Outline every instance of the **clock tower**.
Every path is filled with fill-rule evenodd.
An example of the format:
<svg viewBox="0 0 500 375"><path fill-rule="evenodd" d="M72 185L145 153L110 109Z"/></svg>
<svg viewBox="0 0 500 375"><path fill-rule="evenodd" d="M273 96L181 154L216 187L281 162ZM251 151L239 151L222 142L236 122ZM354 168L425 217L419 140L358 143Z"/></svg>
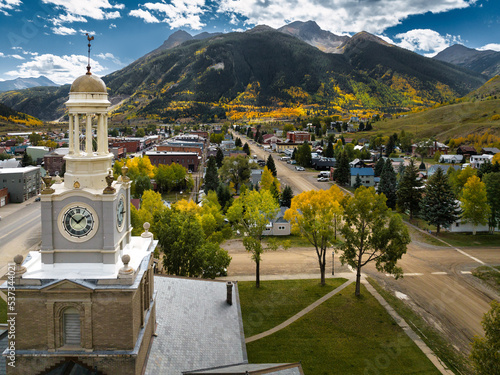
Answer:
<svg viewBox="0 0 500 375"><path fill-rule="evenodd" d="M157 243L148 231L149 223L144 224L145 232L139 237L131 236L130 203L130 182L124 173L115 182L112 172L112 155L108 149L107 112L110 104L105 83L90 72L90 65L87 73L73 81L66 104L69 114L69 154L65 156L66 170L63 181L58 177L53 185L50 178L45 178L46 185L41 197L42 242L40 250L30 252L24 261L21 255L16 256L8 277L9 282L3 284L2 289L10 291L10 284L15 286L15 307L11 312L15 318L15 354L9 361L14 361L15 366L7 366L7 374L46 374L61 373L142 375L156 322L153 268L153 252Z"/></svg>

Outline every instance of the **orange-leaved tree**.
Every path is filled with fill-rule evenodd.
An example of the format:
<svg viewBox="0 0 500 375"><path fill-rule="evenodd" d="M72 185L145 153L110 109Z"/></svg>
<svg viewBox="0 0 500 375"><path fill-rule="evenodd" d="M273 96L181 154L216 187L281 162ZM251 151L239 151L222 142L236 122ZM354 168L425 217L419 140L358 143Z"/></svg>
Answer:
<svg viewBox="0 0 500 375"><path fill-rule="evenodd" d="M321 285L325 285L326 252L327 248L332 246L335 242L338 225L340 224L343 210L341 204L344 195L338 186L334 185L328 190L307 191L300 194L293 198L291 202L291 207L285 213L285 219L291 221L292 225L292 230L308 240L315 248L318 259L321 276Z"/></svg>

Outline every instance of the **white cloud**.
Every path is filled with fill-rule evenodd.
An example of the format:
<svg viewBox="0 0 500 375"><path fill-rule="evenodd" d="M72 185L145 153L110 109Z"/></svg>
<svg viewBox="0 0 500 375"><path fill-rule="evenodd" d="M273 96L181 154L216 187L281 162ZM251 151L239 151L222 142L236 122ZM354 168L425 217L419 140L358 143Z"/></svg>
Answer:
<svg viewBox="0 0 500 375"><path fill-rule="evenodd" d="M88 34L91 35L96 35L96 32L94 31L90 31L82 29L79 29L78 32L84 35Z"/></svg>
<svg viewBox="0 0 500 375"><path fill-rule="evenodd" d="M13 54L15 55L10 55L10 57L20 60L25 60L25 58L17 54Z"/></svg>
<svg viewBox="0 0 500 375"><path fill-rule="evenodd" d="M26 62L18 66L16 70L8 71L6 75L23 78L36 77L43 75L55 82L55 83L62 84L70 83L79 76L84 74L87 63L87 56L81 55L69 55L59 56L51 54L44 54L35 57L33 60ZM103 71L103 67L96 61L91 59L92 72L97 73Z"/></svg>
<svg viewBox="0 0 500 375"><path fill-rule="evenodd" d="M201 22L201 16L205 14L209 9L205 4L205 0L173 0L168 4L163 2L155 3L148 2L142 6L147 10L141 9L132 10L129 14L135 17L143 18L145 22L151 23L156 22L163 22L169 24L170 28L188 27L194 30L200 30L205 24Z"/></svg>
<svg viewBox="0 0 500 375"><path fill-rule="evenodd" d="M0 52L0 57L6 57L4 53Z"/></svg>
<svg viewBox="0 0 500 375"><path fill-rule="evenodd" d="M7 11L15 11L17 7L21 5L21 0L0 0L0 13L1 13L7 16L11 14Z"/></svg>
<svg viewBox="0 0 500 375"><path fill-rule="evenodd" d="M116 24L111 23L109 26L109 29L112 29L117 27Z"/></svg>
<svg viewBox="0 0 500 375"><path fill-rule="evenodd" d="M54 34L59 35L72 35L76 34L77 31L75 29L66 27L64 26L60 26L58 27L53 27L52 30Z"/></svg>
<svg viewBox="0 0 500 375"><path fill-rule="evenodd" d="M95 56L104 60L108 60L118 65L124 65L120 60L111 53L107 52L109 53L100 53Z"/></svg>
<svg viewBox="0 0 500 375"><path fill-rule="evenodd" d="M491 50L495 51L500 52L500 44L495 43L491 43L477 49L483 51L487 50Z"/></svg>
<svg viewBox="0 0 500 375"><path fill-rule="evenodd" d="M146 23L159 23L160 21L148 11L140 9L136 9L129 12L129 15L135 17L143 19Z"/></svg>
<svg viewBox="0 0 500 375"><path fill-rule="evenodd" d="M315 20L321 28L339 34L359 32L364 30L375 34L379 34L389 27L397 25L410 15L424 14L428 12L437 13L468 7L474 4L478 0L367 0L361 1L345 0L221 0L218 11L229 15L236 14L245 18L245 24L265 24L275 28L283 26L286 22Z"/></svg>
<svg viewBox="0 0 500 375"><path fill-rule="evenodd" d="M454 44L462 42L460 36L453 36L448 34L444 36L433 30L429 29L415 29L407 32L395 35L393 39L398 39L401 41L395 44L408 50L426 52L425 56L432 57L441 51Z"/></svg>
<svg viewBox="0 0 500 375"><path fill-rule="evenodd" d="M108 0L42 0L43 3L53 5L58 10L63 10L65 13L59 15L55 18L50 19L54 26L58 26L64 23L83 22L87 22L87 18L98 20L115 19L121 17L119 10L124 9L124 4L117 3L113 4Z"/></svg>

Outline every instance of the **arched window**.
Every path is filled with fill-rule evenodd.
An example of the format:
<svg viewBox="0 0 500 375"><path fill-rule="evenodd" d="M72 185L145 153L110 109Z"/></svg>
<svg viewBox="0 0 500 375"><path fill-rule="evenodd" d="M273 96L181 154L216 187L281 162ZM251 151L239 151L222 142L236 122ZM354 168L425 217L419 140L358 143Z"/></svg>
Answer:
<svg viewBox="0 0 500 375"><path fill-rule="evenodd" d="M68 346L81 346L81 333L80 312L75 308L71 307L64 310L63 315L63 345Z"/></svg>

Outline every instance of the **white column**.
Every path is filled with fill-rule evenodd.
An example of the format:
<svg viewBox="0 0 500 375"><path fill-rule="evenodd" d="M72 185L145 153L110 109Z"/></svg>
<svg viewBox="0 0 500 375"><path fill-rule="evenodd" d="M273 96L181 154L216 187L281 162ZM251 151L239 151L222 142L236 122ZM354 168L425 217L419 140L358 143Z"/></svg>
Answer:
<svg viewBox="0 0 500 375"><path fill-rule="evenodd" d="M86 150L87 156L92 156L92 122L91 114L87 113L86 116Z"/></svg>
<svg viewBox="0 0 500 375"><path fill-rule="evenodd" d="M102 114L98 114L97 117L97 151L98 155L102 155L103 153L103 134L102 130L103 126L102 121Z"/></svg>
<svg viewBox="0 0 500 375"><path fill-rule="evenodd" d="M68 129L69 137L69 154L73 154L74 152L74 143L73 139L74 139L73 120L73 116L70 112L69 117L69 131Z"/></svg>
<svg viewBox="0 0 500 375"><path fill-rule="evenodd" d="M74 152L77 156L81 155L80 144L79 137L80 139L79 128L79 115L78 113L74 115Z"/></svg>
<svg viewBox="0 0 500 375"><path fill-rule="evenodd" d="M103 145L104 145L103 149L105 154L107 154L109 153L108 144L108 123L107 114L103 114Z"/></svg>

